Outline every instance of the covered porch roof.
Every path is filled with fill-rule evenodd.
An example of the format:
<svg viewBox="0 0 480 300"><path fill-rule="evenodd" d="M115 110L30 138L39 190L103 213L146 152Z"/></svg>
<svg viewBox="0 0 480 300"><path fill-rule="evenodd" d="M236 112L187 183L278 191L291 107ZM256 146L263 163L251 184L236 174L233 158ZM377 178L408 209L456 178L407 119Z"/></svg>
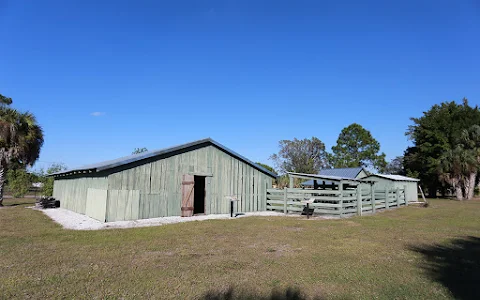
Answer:
<svg viewBox="0 0 480 300"><path fill-rule="evenodd" d="M298 178L310 180L321 181L327 181L339 184L340 182L349 184L350 185L357 185L361 183L371 183L367 180L360 180L344 177L315 174L298 173L294 172L286 172L289 177L291 180L291 185L293 185L293 178Z"/></svg>

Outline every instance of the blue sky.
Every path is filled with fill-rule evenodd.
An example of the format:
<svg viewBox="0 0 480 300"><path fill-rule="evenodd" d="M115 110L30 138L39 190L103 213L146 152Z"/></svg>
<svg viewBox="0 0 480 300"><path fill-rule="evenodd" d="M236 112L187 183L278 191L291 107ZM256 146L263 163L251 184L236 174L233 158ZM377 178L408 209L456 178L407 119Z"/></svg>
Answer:
<svg viewBox="0 0 480 300"><path fill-rule="evenodd" d="M33 111L45 132L45 142L37 167L53 162L63 162L72 167L127 155L136 147L163 148L206 137L210 137L252 160L270 163L267 158L278 149L278 141L284 139L319 137L330 150L342 128L356 121L371 131L389 158L401 155L409 143L404 134L411 117L419 116L433 104L468 97L472 105L480 103L480 2L474 0L396 1L241 1L44 1L0 0L0 93L13 98L15 108Z"/></svg>

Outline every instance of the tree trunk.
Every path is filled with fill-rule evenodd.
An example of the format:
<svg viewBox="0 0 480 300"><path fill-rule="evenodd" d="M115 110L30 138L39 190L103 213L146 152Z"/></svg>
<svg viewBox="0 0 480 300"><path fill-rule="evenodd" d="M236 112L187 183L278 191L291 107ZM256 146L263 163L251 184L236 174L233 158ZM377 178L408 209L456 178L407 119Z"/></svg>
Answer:
<svg viewBox="0 0 480 300"><path fill-rule="evenodd" d="M475 186L476 178L476 174L477 173L473 172L469 174L469 176L466 181L465 188L465 198L468 200L472 199L474 195Z"/></svg>
<svg viewBox="0 0 480 300"><path fill-rule="evenodd" d="M464 199L463 196L463 190L460 184L457 183L454 188L455 188L456 199L458 200L462 200Z"/></svg>
<svg viewBox="0 0 480 300"><path fill-rule="evenodd" d="M5 169L0 163L0 207L4 206L3 205L3 194L4 190L5 176Z"/></svg>

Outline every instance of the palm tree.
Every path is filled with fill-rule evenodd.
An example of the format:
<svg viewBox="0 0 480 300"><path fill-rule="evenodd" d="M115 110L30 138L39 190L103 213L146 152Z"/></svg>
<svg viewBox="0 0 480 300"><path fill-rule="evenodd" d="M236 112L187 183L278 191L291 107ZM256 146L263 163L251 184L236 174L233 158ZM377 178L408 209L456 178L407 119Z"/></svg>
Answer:
<svg viewBox="0 0 480 300"><path fill-rule="evenodd" d="M464 144L466 148L472 151L476 159L478 165L480 165L480 126L474 125L467 129L463 130L461 137L461 140ZM469 187L467 195L469 199L473 198L475 185L478 169L478 167L470 172L468 185ZM480 182L479 185L480 187Z"/></svg>
<svg viewBox="0 0 480 300"><path fill-rule="evenodd" d="M440 159L439 167L440 179L448 183L454 188L457 200L471 199L469 197L470 189L474 189L470 185L472 173L476 174L478 167L477 157L472 149L466 149L461 144L456 147L445 152Z"/></svg>
<svg viewBox="0 0 480 300"><path fill-rule="evenodd" d="M32 166L39 157L41 147L43 144L43 132L41 127L37 124L35 116L28 112L20 112L8 106L12 103L11 98L7 98L0 94L0 206L3 206L3 197L5 178L6 172L10 163L15 162L19 162L24 166Z"/></svg>

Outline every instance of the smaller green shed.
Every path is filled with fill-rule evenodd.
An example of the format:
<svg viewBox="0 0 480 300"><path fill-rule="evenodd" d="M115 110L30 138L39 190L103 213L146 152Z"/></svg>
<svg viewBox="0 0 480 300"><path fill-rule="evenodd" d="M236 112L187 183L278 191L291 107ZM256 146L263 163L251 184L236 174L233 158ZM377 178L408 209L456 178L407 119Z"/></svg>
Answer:
<svg viewBox="0 0 480 300"><path fill-rule="evenodd" d="M376 174L372 174L362 179L363 180L371 181L375 182L375 187L382 189L390 186L390 187L394 189L398 187L402 189L406 187L405 193L406 195L406 199L410 202L418 202L418 185L419 179L398 175Z"/></svg>

